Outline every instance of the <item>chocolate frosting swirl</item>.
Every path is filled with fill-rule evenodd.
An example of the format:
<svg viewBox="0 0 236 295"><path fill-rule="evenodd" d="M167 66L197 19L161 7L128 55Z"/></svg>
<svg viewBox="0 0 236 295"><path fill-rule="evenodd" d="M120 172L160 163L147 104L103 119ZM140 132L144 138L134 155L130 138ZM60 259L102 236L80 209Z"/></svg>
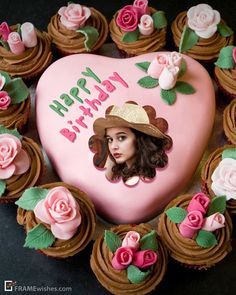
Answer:
<svg viewBox="0 0 236 295"><path fill-rule="evenodd" d="M3 202L16 201L22 194L24 190L38 183L45 170L45 164L43 155L41 150L37 143L31 139L27 137L22 137L22 148L28 155L30 159L30 166L28 170L24 174L18 175L14 175L6 180L6 189L4 193L0 198L0 203Z"/></svg>
<svg viewBox="0 0 236 295"><path fill-rule="evenodd" d="M211 37L206 39L199 37L198 43L186 52L184 52L184 53L193 58L200 61L204 62L208 62L215 61L218 57L220 50L224 47L233 44L234 39L234 35L232 35L228 37L223 37L217 32ZM180 41L184 26L187 25L187 11L186 11L179 13L173 22L171 28L175 45L179 48ZM220 23L225 23L222 19Z"/></svg>
<svg viewBox="0 0 236 295"><path fill-rule="evenodd" d="M48 26L48 32L52 38L54 43L61 54L66 55L87 52L84 44L85 38L83 34L79 33L74 30L69 30L61 23L60 19L60 15L57 13L52 17ZM91 26L97 29L99 33L99 37L97 41L94 45L91 51L95 51L99 49L107 39L108 31L108 25L106 19L102 13L91 7L90 8L91 12L91 16L86 20L85 26Z"/></svg>
<svg viewBox="0 0 236 295"><path fill-rule="evenodd" d="M217 149L212 153L210 155L202 168L201 174L202 182L203 180L202 186L202 190L213 198L215 195L211 188L212 182L211 177L217 166L218 166L222 159L222 152L226 149L235 148L235 145L226 145ZM227 208L231 215L232 214L236 214L236 200L231 199L227 201Z"/></svg>
<svg viewBox="0 0 236 295"><path fill-rule="evenodd" d="M109 25L111 36L112 39L117 46L120 50L125 52L130 56L134 56L152 52L157 51L163 48L166 44L166 37L167 29L165 28L159 29L155 29L152 34L148 36L140 35L138 40L134 42L130 43L126 43L122 41L123 35L124 37L125 32L123 31L117 26L116 21L117 16L118 12L116 12L116 13L111 21ZM150 11L151 11L151 15L157 11L156 9L149 7Z"/></svg>
<svg viewBox="0 0 236 295"><path fill-rule="evenodd" d="M225 214L225 227L217 230L214 233L218 242L216 246L208 248L203 248L198 245L195 240L183 237L179 232L178 225L171 221L165 213L162 213L159 219L158 228L158 232L169 251L170 256L174 259L186 266L193 267L197 269L206 269L213 266L218 262L222 260L232 249L231 245L232 223L231 218L226 210ZM194 196L187 194L178 197L170 202L165 209L166 210L172 207L181 207L186 209L190 200Z"/></svg>
<svg viewBox="0 0 236 295"><path fill-rule="evenodd" d="M39 186L42 188L51 189L58 186L64 186L71 192L73 196L79 204L81 217L81 222L75 235L71 239L67 240L56 239L53 245L45 249L39 250L46 255L57 258L64 258L75 255L84 249L91 240L93 236L95 230L96 222L96 217L95 210L94 206L86 194L73 186L67 184L62 182L57 182ZM27 211L18 207L17 216L17 222L24 227L27 232L38 224L43 222L36 218L33 211ZM49 228L49 226L44 223L43 224Z"/></svg>
<svg viewBox="0 0 236 295"><path fill-rule="evenodd" d="M230 143L235 144L236 146L236 97L225 109L223 115L223 126L224 132Z"/></svg>
<svg viewBox="0 0 236 295"><path fill-rule="evenodd" d="M236 98L236 68L232 69L222 69L217 66L216 66L214 70L215 78L217 83L219 87L228 97L233 99Z"/></svg>
<svg viewBox="0 0 236 295"><path fill-rule="evenodd" d="M18 104L11 105L5 110L0 110L0 125L4 125L6 128L11 129L17 128L20 133L26 124L28 120L30 113L30 98L29 96L26 100Z"/></svg>
<svg viewBox="0 0 236 295"><path fill-rule="evenodd" d="M167 251L158 237L158 259L154 266L150 275L146 280L138 284L134 284L130 283L127 277L127 270L117 270L113 268L111 262L113 254L109 249L104 241L104 236L102 233L95 242L94 244L90 262L91 267L96 277L101 284L109 291L114 294L140 294L138 295L146 294L154 290L156 286L160 283L163 278L167 268L167 258L168 260ZM119 235L122 240L128 231L137 231L141 237L148 233L152 230L151 226L147 224L141 224L136 226L126 225L120 225L109 229Z"/></svg>

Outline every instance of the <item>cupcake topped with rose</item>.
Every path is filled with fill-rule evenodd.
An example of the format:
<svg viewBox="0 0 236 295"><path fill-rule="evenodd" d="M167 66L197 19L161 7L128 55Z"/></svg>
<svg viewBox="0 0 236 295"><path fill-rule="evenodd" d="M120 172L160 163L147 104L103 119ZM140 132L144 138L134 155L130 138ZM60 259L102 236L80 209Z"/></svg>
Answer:
<svg viewBox="0 0 236 295"><path fill-rule="evenodd" d="M109 25L111 38L123 54L127 56L134 56L146 53L157 51L165 47L166 42L167 22L164 12L153 8L148 6L148 0L135 0L132 5L127 5L122 8L117 12L115 14Z"/></svg>
<svg viewBox="0 0 236 295"><path fill-rule="evenodd" d="M50 64L52 59L51 46L51 42L50 38L47 33L38 31L31 22L26 22L21 24L10 26L4 21L0 26L0 70L7 72L12 77L20 77L27 81L31 81L39 76L46 68Z"/></svg>
<svg viewBox="0 0 236 295"><path fill-rule="evenodd" d="M62 55L68 55L72 54L90 52L94 52L98 50L105 42L107 38L108 32L108 25L106 19L103 14L94 8L81 5L77 3L69 2L67 6L61 7L56 14L52 17L48 26L48 32L52 38L52 41L58 51Z"/></svg>
<svg viewBox="0 0 236 295"><path fill-rule="evenodd" d="M199 4L192 7L187 11L181 12L175 19L172 24L171 28L175 45L179 48L179 52L184 53L201 62L206 63L215 61L217 58L221 49L226 46L233 44L234 34L232 30L221 17L220 13L207 4Z"/></svg>

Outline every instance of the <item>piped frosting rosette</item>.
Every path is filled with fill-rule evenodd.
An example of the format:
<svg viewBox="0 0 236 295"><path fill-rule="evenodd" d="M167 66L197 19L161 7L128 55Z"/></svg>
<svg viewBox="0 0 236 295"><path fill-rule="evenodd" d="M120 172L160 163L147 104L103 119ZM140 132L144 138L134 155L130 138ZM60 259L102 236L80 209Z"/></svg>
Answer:
<svg viewBox="0 0 236 295"><path fill-rule="evenodd" d="M146 294L155 289L158 284L162 281L167 268L167 252L154 230L147 224L133 225L120 225L112 228L99 236L94 244L90 262L91 267L98 281L108 290L113 294Z"/></svg>
<svg viewBox="0 0 236 295"><path fill-rule="evenodd" d="M38 250L48 256L56 258L64 258L72 256L83 250L91 240L93 236L96 224L96 218L94 206L86 194L78 189L63 182L57 182L43 185L26 190L20 199L15 203L18 205L17 218L17 222L25 228L27 234L24 247L32 248Z"/></svg>
<svg viewBox="0 0 236 295"><path fill-rule="evenodd" d="M1 157L0 164L0 203L5 202L14 201L19 198L25 189L34 185L39 182L45 170L45 165L43 155L38 144L31 139L27 137L22 137L16 130L9 130L2 126L0 126L0 153Z"/></svg>
<svg viewBox="0 0 236 295"><path fill-rule="evenodd" d="M182 195L171 201L160 216L158 226L158 232L162 240L169 251L170 256L175 260L187 267L198 269L207 269L213 266L220 261L232 250L231 245L232 223L231 219L225 208L225 197L216 198L212 200L202 193L199 193L193 196L189 194Z"/></svg>
<svg viewBox="0 0 236 295"><path fill-rule="evenodd" d="M227 204L227 208L230 214L236 214L236 160L236 149L235 145L226 145L219 148L210 154L206 162L202 168L201 174L202 182L202 190L211 196L217 196L222 195L226 196Z"/></svg>
<svg viewBox="0 0 236 295"><path fill-rule="evenodd" d="M224 132L226 136L230 143L236 145L236 97L225 109L223 115L223 126Z"/></svg>

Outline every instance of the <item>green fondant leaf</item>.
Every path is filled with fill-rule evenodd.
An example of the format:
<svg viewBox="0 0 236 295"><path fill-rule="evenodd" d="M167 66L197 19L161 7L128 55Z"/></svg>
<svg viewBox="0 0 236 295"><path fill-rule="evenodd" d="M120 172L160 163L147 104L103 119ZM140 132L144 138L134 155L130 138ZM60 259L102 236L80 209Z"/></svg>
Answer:
<svg viewBox="0 0 236 295"><path fill-rule="evenodd" d="M18 22L16 31L21 37L21 24L20 25Z"/></svg>
<svg viewBox="0 0 236 295"><path fill-rule="evenodd" d="M8 92L8 94L11 98L11 103L13 104L17 104L27 99L29 95L29 91L27 87L21 78L16 78L8 82L4 88L4 90Z"/></svg>
<svg viewBox="0 0 236 295"><path fill-rule="evenodd" d="M211 232L210 232L203 230L199 230L198 234L196 238L196 243L200 246L204 248L209 248L214 246L218 243L216 238L214 234Z"/></svg>
<svg viewBox="0 0 236 295"><path fill-rule="evenodd" d="M182 33L180 42L179 47L179 52L185 52L190 49L195 45L197 44L199 38L194 31L189 28L190 27L185 26Z"/></svg>
<svg viewBox="0 0 236 295"><path fill-rule="evenodd" d="M141 250L146 250L150 249L156 252L158 248L157 235L156 231L152 230L152 231L141 238L140 242L140 246Z"/></svg>
<svg viewBox="0 0 236 295"><path fill-rule="evenodd" d="M209 216L217 212L221 213L222 215L225 212L226 208L226 197L224 196L216 196L218 197L214 197L211 202L208 210L207 215Z"/></svg>
<svg viewBox="0 0 236 295"><path fill-rule="evenodd" d="M222 37L227 37L231 36L234 32L233 31L230 27L225 24L221 23L220 22L217 26L217 30Z"/></svg>
<svg viewBox="0 0 236 295"><path fill-rule="evenodd" d="M151 271L149 270L145 272L142 272L140 269L133 265L129 265L127 269L127 273L128 279L131 283L136 284L138 284L142 282L150 275Z"/></svg>
<svg viewBox="0 0 236 295"><path fill-rule="evenodd" d="M44 249L49 247L54 243L55 239L55 238L50 230L48 230L44 225L40 224L39 224L38 225L31 229L27 234L25 241L24 247L32 248L37 250L40 249Z"/></svg>
<svg viewBox="0 0 236 295"><path fill-rule="evenodd" d="M122 40L123 42L128 43L132 43L138 40L139 35L139 31L137 28L137 30L130 32L126 32L123 37Z"/></svg>
<svg viewBox="0 0 236 295"><path fill-rule="evenodd" d="M4 180L0 180L0 197L4 194L6 186L6 184Z"/></svg>
<svg viewBox="0 0 236 295"><path fill-rule="evenodd" d="M22 208L26 210L34 210L35 207L39 201L45 199L49 191L48 189L44 189L36 187L31 187L33 188L26 189L24 193L22 195L20 199L15 202L15 204Z"/></svg>
<svg viewBox="0 0 236 295"><path fill-rule="evenodd" d="M105 242L112 253L114 253L120 246L121 248L122 242L122 241L119 236L115 233L111 231L105 230L104 239Z"/></svg>
<svg viewBox="0 0 236 295"><path fill-rule="evenodd" d="M227 149L223 151L222 155L222 159L227 158L231 158L236 160L236 148L230 148L232 149Z"/></svg>
<svg viewBox="0 0 236 295"><path fill-rule="evenodd" d="M157 79L155 79L149 76L146 76L142 78L137 82L141 87L146 88L154 88L158 86L159 84L159 80Z"/></svg>
<svg viewBox="0 0 236 295"><path fill-rule="evenodd" d="M99 33L97 29L91 26L86 26L82 28L81 28L75 31L84 35L85 37L85 39L84 44L87 51L91 51L93 47L96 43L99 37Z"/></svg>
<svg viewBox="0 0 236 295"><path fill-rule="evenodd" d="M0 74L5 77L5 82L6 84L10 82L11 80L11 78L7 72L1 71L0 70Z"/></svg>
<svg viewBox="0 0 236 295"><path fill-rule="evenodd" d="M96 82L101 83L101 81L99 77L88 67L86 67L86 72L80 72L85 76L90 77L94 79Z"/></svg>
<svg viewBox="0 0 236 295"><path fill-rule="evenodd" d="M185 82L181 81L177 81L175 86L174 89L178 92L184 94L192 94L196 92L194 88L189 84Z"/></svg>
<svg viewBox="0 0 236 295"><path fill-rule="evenodd" d="M162 11L158 11L156 12L152 15L153 23L154 21L154 26L156 29L160 29L166 27L167 25L167 20L165 16L165 13Z"/></svg>
<svg viewBox="0 0 236 295"><path fill-rule="evenodd" d="M215 61L215 65L221 68L226 69L230 69L234 67L233 50L234 46L227 46L223 48L222 48L220 52L219 56L216 62Z"/></svg>
<svg viewBox="0 0 236 295"><path fill-rule="evenodd" d="M187 68L186 62L185 59L182 59L181 66L180 70L178 74L178 78L182 77L185 73Z"/></svg>
<svg viewBox="0 0 236 295"><path fill-rule="evenodd" d="M147 71L150 65L150 62L142 62L134 64L138 67L138 68L147 73Z"/></svg>
<svg viewBox="0 0 236 295"><path fill-rule="evenodd" d="M18 131L17 130L17 129L10 130L5 127L2 125L0 125L0 134L10 134L15 136L21 140L22 138L22 137Z"/></svg>
<svg viewBox="0 0 236 295"><path fill-rule="evenodd" d="M179 223L183 221L187 215L187 211L184 209L180 207L173 207L165 211L166 214L172 222L177 223Z"/></svg>
<svg viewBox="0 0 236 295"><path fill-rule="evenodd" d="M10 51L10 49L8 43L4 41L0 38L0 43L6 50Z"/></svg>
<svg viewBox="0 0 236 295"><path fill-rule="evenodd" d="M171 105L175 102L176 98L176 94L174 89L168 90L161 89L161 96L165 103L169 105Z"/></svg>

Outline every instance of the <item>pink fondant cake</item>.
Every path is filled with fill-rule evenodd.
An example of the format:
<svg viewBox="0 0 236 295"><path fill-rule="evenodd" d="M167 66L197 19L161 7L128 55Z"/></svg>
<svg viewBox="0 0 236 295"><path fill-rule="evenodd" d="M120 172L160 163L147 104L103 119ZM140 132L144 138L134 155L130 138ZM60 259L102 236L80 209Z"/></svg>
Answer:
<svg viewBox="0 0 236 295"><path fill-rule="evenodd" d="M45 71L38 83L36 91L36 104L37 126L42 144L54 167L60 177L63 181L76 186L88 194L94 203L98 214L113 222L122 223L137 223L153 217L188 184L202 156L212 130L215 112L215 97L212 82L207 72L199 63L187 56L176 53L163 52L147 54L127 59L116 59L88 54L73 55L57 60ZM137 133L144 133L155 138L158 143L158 156L154 158L154 152L149 153L146 160L155 164L148 175L141 172L137 152ZM107 162L117 165L127 151L119 151L119 145L127 136L128 130L132 130L131 134L134 138L135 146L135 153L132 157L132 162L125 162L122 169L121 177L111 169L113 177L108 177L109 166ZM126 174L135 164L137 173ZM117 128L122 128L121 136L113 135ZM102 140L104 134L106 138Z"/></svg>

